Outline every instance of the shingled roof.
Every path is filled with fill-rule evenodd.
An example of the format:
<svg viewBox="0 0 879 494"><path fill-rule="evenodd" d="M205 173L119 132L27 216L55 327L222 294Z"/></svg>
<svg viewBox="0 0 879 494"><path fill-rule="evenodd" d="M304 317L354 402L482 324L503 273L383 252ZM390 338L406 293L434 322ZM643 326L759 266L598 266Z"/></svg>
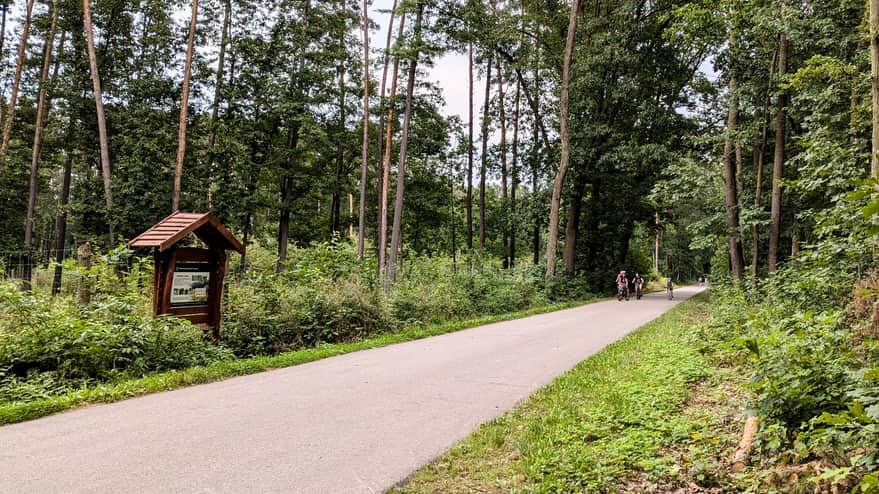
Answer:
<svg viewBox="0 0 879 494"><path fill-rule="evenodd" d="M209 246L216 247L222 247L228 250L234 250L240 253L244 253L244 247L211 213L193 213L175 212L145 232L135 238L128 243L129 247L136 248L155 247L161 253L189 235L194 234Z"/></svg>

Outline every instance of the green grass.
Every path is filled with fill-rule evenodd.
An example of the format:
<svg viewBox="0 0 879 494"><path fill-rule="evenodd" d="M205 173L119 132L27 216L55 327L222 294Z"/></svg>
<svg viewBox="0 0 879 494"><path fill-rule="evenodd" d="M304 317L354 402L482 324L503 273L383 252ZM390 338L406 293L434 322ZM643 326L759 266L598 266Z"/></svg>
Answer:
<svg viewBox="0 0 879 494"><path fill-rule="evenodd" d="M73 408L91 404L112 402L146 394L170 390L191 385L213 382L231 377L252 374L268 370L293 366L321 359L462 330L488 324L566 309L598 301L592 300L555 304L517 312L426 326L416 326L351 343L332 344L271 356L223 361L206 366L158 373L139 378L123 380L71 391L57 396L32 401L0 404L0 426L34 419Z"/></svg>
<svg viewBox="0 0 879 494"><path fill-rule="evenodd" d="M583 362L513 410L483 426L429 466L416 473L406 484L393 491L399 494L493 492L531 493L666 492L693 483L706 486L720 485L725 451L735 446L741 407L735 396L739 385L734 373L716 367L700 351L694 329L709 317L707 297L703 295L683 304Z"/></svg>

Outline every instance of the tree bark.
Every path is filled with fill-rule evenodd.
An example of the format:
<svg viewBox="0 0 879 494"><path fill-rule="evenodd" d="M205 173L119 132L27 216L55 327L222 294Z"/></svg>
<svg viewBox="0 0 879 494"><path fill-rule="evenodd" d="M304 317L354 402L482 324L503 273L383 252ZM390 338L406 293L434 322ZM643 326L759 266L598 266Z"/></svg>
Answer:
<svg viewBox="0 0 879 494"><path fill-rule="evenodd" d="M738 109L737 82L735 76L731 76L729 83L729 94L727 126L724 149L723 173L724 187L724 199L728 230L727 235L732 277L739 281L743 274L744 266L739 229L739 206L737 192L737 166L735 159L734 141L738 123Z"/></svg>
<svg viewBox="0 0 879 494"><path fill-rule="evenodd" d="M385 96L388 71L390 65L391 55L390 51L395 17L397 5L397 0L394 0L389 18L381 83L380 92L380 112L379 128L377 139L377 179L378 183L377 190L377 195L379 204L382 200L384 189L384 148L383 144L386 121L386 108L387 100ZM386 209L383 213L380 203L377 208L377 236L376 234L377 255L379 259L379 274L381 275L384 257L380 250L382 248L380 238L381 232L382 214L386 214Z"/></svg>
<svg viewBox="0 0 879 494"><path fill-rule="evenodd" d="M469 101L468 122L468 158L467 181L466 204L467 236L467 243L468 249L471 253L473 249L473 174L474 152L474 76L473 53L473 43L471 40L468 45L468 76L469 80L468 93Z"/></svg>
<svg viewBox="0 0 879 494"><path fill-rule="evenodd" d="M395 105L393 101L396 97L400 57L395 57L390 90L390 98L391 104L388 109L387 115L387 127L385 137L385 150L380 207L381 215L379 239L379 263L384 287L388 290L389 286L387 255L387 213L390 182L390 167L392 147L393 127L395 112ZM401 15L397 38L398 45L403 36L406 15L404 11Z"/></svg>
<svg viewBox="0 0 879 494"><path fill-rule="evenodd" d="M532 261L535 266L539 265L541 252L541 216L537 211L536 207L539 182L539 141L538 136L540 131L539 122L540 109L538 101L532 108L533 116L532 139L532 147L531 180L532 192L533 226L532 243L533 257ZM541 85L540 78L541 45L540 40L541 31L538 24L536 28L534 71L534 92L539 94ZM520 83L523 81L519 78Z"/></svg>
<svg viewBox="0 0 879 494"><path fill-rule="evenodd" d="M368 175L369 143L369 24L367 0L362 0L363 18L362 22L364 53L363 92L363 131L362 154L359 208L358 243L358 258L362 260L364 258L365 236L366 198L366 183Z"/></svg>
<svg viewBox="0 0 879 494"><path fill-rule="evenodd" d="M417 48L409 63L406 103L401 138L397 177L397 184L390 258L388 269L388 276L391 282L396 281L396 266L399 248L401 243L401 235L407 152L415 82L417 64L419 53ZM424 5L420 0L417 5L417 12L414 30L416 45L420 47L422 22Z"/></svg>
<svg viewBox="0 0 879 494"><path fill-rule="evenodd" d="M79 278L76 293L77 302L79 306L87 306L90 302L91 290L86 276L80 274ZM81 270L87 270L91 267L92 251L90 244L86 242L77 249L77 263Z"/></svg>
<svg viewBox="0 0 879 494"><path fill-rule="evenodd" d="M517 79L514 99L513 132L511 175L510 206L510 239L509 250L510 266L515 268L516 256L516 247L517 225L516 217L517 207L517 191L519 183L519 142L521 89L522 91L521 81ZM520 13L519 22L517 26L520 31L519 44L520 50L524 45L524 31L525 7L524 0L520 0Z"/></svg>
<svg viewBox="0 0 879 494"><path fill-rule="evenodd" d="M53 279L52 292L53 295L60 293L62 282L62 268L61 263L67 239L66 235L67 229L67 212L70 194L72 170L72 163L73 159L72 154L68 152L64 162L62 184L58 207L58 216L56 220L56 236L55 240L56 262ZM72 124L68 129L68 138L72 138L73 132Z"/></svg>
<svg viewBox="0 0 879 494"><path fill-rule="evenodd" d="M563 257L566 275L571 278L576 274L576 249L578 233L582 208L582 200L585 192L586 180L585 174L580 173L576 178L573 194L571 196L571 203L569 207L569 212L566 230L566 236Z"/></svg>
<svg viewBox="0 0 879 494"><path fill-rule="evenodd" d="M179 211L179 206L182 182L183 164L185 156L186 144L187 117L190 87L191 69L196 31L197 24L198 0L192 0L192 11L189 29L188 38L186 59L184 69L178 137L178 147L175 164L175 170L173 187L172 206L172 212Z"/></svg>
<svg viewBox="0 0 879 494"><path fill-rule="evenodd" d="M520 107L521 85L517 79L514 102L513 133L511 175L510 206L510 239L509 254L511 267L515 267L516 255L516 249L517 223L516 219L517 207L517 191L519 183L519 139L520 117Z"/></svg>
<svg viewBox="0 0 879 494"><path fill-rule="evenodd" d="M579 0L572 0L572 4L564 54L560 101L560 124L561 158L559 167L554 182L549 225L549 236L547 244L547 264L546 277L551 279L555 274L555 268L559 223L559 212L562 189L569 164L570 154L570 145L568 105L570 80L570 72L572 61L574 42L579 10Z"/></svg>
<svg viewBox="0 0 879 494"><path fill-rule="evenodd" d="M99 136L102 174L107 218L111 245L115 242L115 219L113 215L113 203L111 185L111 170L108 141L100 78L97 65L94 41L94 33L91 20L90 5L90 0L83 0L84 23L86 34L87 48L95 101Z"/></svg>
<svg viewBox="0 0 879 494"><path fill-rule="evenodd" d="M498 99L500 142L501 181L502 203L505 217L502 222L502 233L503 265L504 269L509 268L509 226L512 222L509 213L508 203L509 199L507 151L507 125L504 95L504 79L500 63L498 63Z"/></svg>
<svg viewBox="0 0 879 494"><path fill-rule="evenodd" d="M28 260L26 264L23 288L29 291L32 271L32 259L34 218L38 192L39 162L43 128L47 111L47 91L49 71L52 63L54 40L58 19L57 0L52 0L52 15L50 28L45 40L43 63L40 76L36 118L30 172L28 206L27 210L24 237Z"/></svg>
<svg viewBox="0 0 879 494"><path fill-rule="evenodd" d="M229 37L229 33L231 22L231 0L224 0L224 17L221 34L220 47L213 99L211 113L211 124L208 139L209 171L209 176L210 182L208 189L208 203L210 208L212 208L213 202L213 175L216 164L214 153L218 123L220 102L223 88L226 51Z"/></svg>
<svg viewBox="0 0 879 494"><path fill-rule="evenodd" d="M484 250L485 246L486 234L485 215L486 211L486 183L488 159L488 134L490 114L490 91L492 76L493 57L489 53L489 58L487 64L485 95L483 110L483 118L481 126L481 134L482 145L480 169L479 198L479 233L478 244L480 253Z"/></svg>
<svg viewBox="0 0 879 494"><path fill-rule="evenodd" d="M24 23L22 27L22 35L18 50L18 54L9 104L7 111L3 129L2 140L0 140L0 163L4 163L6 156L11 136L15 111L17 103L17 98L25 59L33 8L34 4L34 0L28 0L26 7L26 13Z"/></svg>
<svg viewBox="0 0 879 494"><path fill-rule="evenodd" d="M879 0L870 0L869 4L870 38L871 67L872 111L871 168L871 178L876 179L879 172L879 39L877 39L879 27Z"/></svg>
<svg viewBox="0 0 879 494"><path fill-rule="evenodd" d="M779 242L781 227L781 181L783 177L783 166L785 157L786 115L787 94L781 89L777 103L776 127L774 161L771 202L771 224L768 259L768 270L771 276L777 271ZM786 32L782 31L779 35L778 75L780 79L784 78L787 72L788 45ZM782 3L782 13L786 10L787 2Z"/></svg>

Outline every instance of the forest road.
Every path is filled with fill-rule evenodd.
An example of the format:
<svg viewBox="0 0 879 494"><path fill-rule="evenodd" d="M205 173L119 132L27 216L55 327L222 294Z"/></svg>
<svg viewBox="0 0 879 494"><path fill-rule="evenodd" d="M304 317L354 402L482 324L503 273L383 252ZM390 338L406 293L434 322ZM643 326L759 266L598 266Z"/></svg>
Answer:
<svg viewBox="0 0 879 494"><path fill-rule="evenodd" d="M102 405L84 408L29 422L0 427L0 493L373 493L386 491L484 423L496 417L584 359L699 292L699 287L677 289L675 301L667 300L664 293L648 295L640 301L619 302L614 300L318 361L298 366Z"/></svg>

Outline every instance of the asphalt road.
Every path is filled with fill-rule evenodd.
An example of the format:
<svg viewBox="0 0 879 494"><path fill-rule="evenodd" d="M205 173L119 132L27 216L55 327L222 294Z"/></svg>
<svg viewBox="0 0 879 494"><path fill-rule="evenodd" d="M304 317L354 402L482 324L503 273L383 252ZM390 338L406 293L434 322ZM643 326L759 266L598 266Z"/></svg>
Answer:
<svg viewBox="0 0 879 494"><path fill-rule="evenodd" d="M658 316L699 290L683 287L673 302L658 294L627 302L611 301L342 356L293 367L73 411L25 423L0 427L0 493L361 493L384 492L466 436L480 424L494 418L598 350Z"/></svg>

